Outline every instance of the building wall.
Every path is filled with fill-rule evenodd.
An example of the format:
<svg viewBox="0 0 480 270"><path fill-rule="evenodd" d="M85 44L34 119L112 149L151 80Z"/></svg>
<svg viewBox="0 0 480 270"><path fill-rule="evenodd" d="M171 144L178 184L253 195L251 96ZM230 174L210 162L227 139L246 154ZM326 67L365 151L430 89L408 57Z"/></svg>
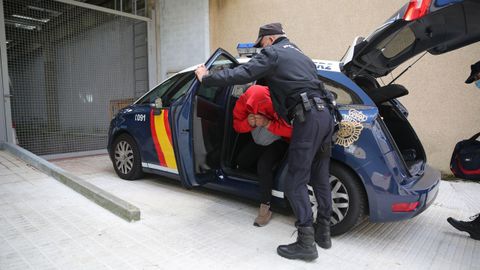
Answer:
<svg viewBox="0 0 480 270"><path fill-rule="evenodd" d="M290 39L294 42L308 55L313 58L332 60L339 60L343 55L356 36L365 36L380 25L404 4L408 2L407 0L360 0L356 1L344 0L331 1L319 0L288 1L284 0L210 0L210 43L211 53L219 46L235 54L236 46L238 42L252 42L256 39L259 26L271 22L281 22ZM455 143L478 132L480 127L480 90L471 85L465 85L464 82L470 71L470 64L480 60L480 45L477 43L465 48L439 56L427 55L396 82L405 85L410 91L409 95L399 99L410 111L409 119L427 152L428 162L445 173L449 173L449 159ZM394 77L404 69L400 67L392 73ZM388 76L382 80L387 84L393 76Z"/></svg>
<svg viewBox="0 0 480 270"><path fill-rule="evenodd" d="M170 75L185 68L205 61L209 54L209 35L208 0L158 0L156 3L156 19L159 21L157 25L157 34L159 46L159 80L163 80Z"/></svg>

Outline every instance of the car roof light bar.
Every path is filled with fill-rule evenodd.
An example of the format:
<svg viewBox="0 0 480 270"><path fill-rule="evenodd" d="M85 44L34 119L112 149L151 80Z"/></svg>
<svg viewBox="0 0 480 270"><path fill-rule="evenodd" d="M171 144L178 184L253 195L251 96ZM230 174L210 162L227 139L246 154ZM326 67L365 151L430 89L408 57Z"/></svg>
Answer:
<svg viewBox="0 0 480 270"><path fill-rule="evenodd" d="M251 57L257 53L258 53L258 48L254 47L254 43L239 43L237 46L237 51L240 57Z"/></svg>
<svg viewBox="0 0 480 270"><path fill-rule="evenodd" d="M429 11L430 3L431 5L431 0L410 0L410 1L403 17L404 20L408 21L412 21L420 18L427 14Z"/></svg>

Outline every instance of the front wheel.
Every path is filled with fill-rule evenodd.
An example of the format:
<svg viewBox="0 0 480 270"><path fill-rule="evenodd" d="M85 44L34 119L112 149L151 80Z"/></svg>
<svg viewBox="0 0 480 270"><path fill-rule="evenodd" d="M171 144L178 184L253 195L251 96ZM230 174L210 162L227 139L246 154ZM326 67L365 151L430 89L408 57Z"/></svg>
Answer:
<svg viewBox="0 0 480 270"><path fill-rule="evenodd" d="M118 176L123 179L130 180L134 180L142 177L143 173L141 165L141 156L134 138L127 134L120 134L115 140L113 144L113 162L114 168Z"/></svg>
<svg viewBox="0 0 480 270"><path fill-rule="evenodd" d="M348 231L358 224L365 218L367 202L365 191L358 180L358 177L351 172L345 167L337 163L332 162L330 168L330 182L332 198L332 215L330 220L331 226L331 235L333 236L342 234ZM314 216L316 218L317 210L317 203L311 186L308 186L310 199Z"/></svg>

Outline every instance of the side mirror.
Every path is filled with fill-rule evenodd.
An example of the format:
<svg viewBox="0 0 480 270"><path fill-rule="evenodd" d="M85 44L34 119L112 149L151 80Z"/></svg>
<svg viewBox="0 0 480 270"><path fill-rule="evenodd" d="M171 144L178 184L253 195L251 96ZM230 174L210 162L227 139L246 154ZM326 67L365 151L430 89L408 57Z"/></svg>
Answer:
<svg viewBox="0 0 480 270"><path fill-rule="evenodd" d="M149 105L153 108L158 109L164 108L163 107L162 99L160 98L156 98L154 103L152 103Z"/></svg>

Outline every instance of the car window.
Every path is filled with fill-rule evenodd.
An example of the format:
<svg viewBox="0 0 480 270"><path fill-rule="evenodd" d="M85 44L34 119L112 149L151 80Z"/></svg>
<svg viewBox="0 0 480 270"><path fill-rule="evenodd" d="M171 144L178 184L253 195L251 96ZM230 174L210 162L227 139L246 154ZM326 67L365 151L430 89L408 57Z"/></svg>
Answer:
<svg viewBox="0 0 480 270"><path fill-rule="evenodd" d="M195 78L194 76L190 76L190 77L186 79L184 84L179 85L178 89L176 91L172 91L175 93L171 96L170 100L170 104L171 103L180 97L184 95L191 85L193 81Z"/></svg>
<svg viewBox="0 0 480 270"><path fill-rule="evenodd" d="M219 87L215 86L211 87L206 87L203 85L201 85L197 92L198 95L208 100L217 104L221 104L224 100L225 95L224 94L227 87ZM232 68L236 65L232 61L225 56L221 55L212 64L209 70L209 74L213 74L222 70Z"/></svg>
<svg viewBox="0 0 480 270"><path fill-rule="evenodd" d="M320 78L324 83L325 89L331 92L335 95L337 104L349 105L350 104L361 104L361 102L357 95L354 92L347 88L341 85L325 79L324 78Z"/></svg>
<svg viewBox="0 0 480 270"><path fill-rule="evenodd" d="M170 103L182 95L187 91L193 80L193 72L184 73L178 74L172 77L156 87L138 101L136 104L147 104L154 103L157 98L162 98L162 102L164 106L169 106Z"/></svg>
<svg viewBox="0 0 480 270"><path fill-rule="evenodd" d="M415 36L413 32L409 27L406 27L394 33L388 37L378 44L376 48L382 51L382 54L387 58L392 58L398 55L413 44L415 40Z"/></svg>
<svg viewBox="0 0 480 270"><path fill-rule="evenodd" d="M209 69L209 73L215 73L224 69L226 69L233 68L235 65L232 61L225 56L224 55L220 55L212 64L210 68Z"/></svg>
<svg viewBox="0 0 480 270"><path fill-rule="evenodd" d="M185 94L192 84L195 78L193 70L192 72L189 72L179 80L178 81L174 86L168 89L166 93L165 94L161 96L162 100L163 106L166 107L170 106L173 102Z"/></svg>

